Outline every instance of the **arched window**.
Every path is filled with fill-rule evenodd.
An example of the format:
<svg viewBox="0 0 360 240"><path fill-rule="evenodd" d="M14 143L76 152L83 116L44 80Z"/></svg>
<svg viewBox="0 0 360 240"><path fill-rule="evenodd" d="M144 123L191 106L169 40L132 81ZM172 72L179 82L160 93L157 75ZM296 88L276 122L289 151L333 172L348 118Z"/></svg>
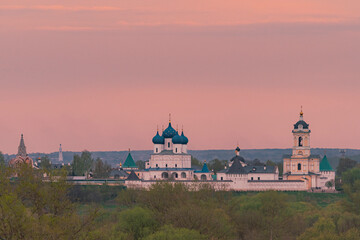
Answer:
<svg viewBox="0 0 360 240"><path fill-rule="evenodd" d="M169 177L169 176L167 172L163 172L162 175L161 175L163 179L168 179Z"/></svg>
<svg viewBox="0 0 360 240"><path fill-rule="evenodd" d="M298 146L302 147L303 145L303 138L301 137L299 137L299 145Z"/></svg>
<svg viewBox="0 0 360 240"><path fill-rule="evenodd" d="M173 179L178 178L178 175L175 171L173 174L172 172L172 177Z"/></svg>
<svg viewBox="0 0 360 240"><path fill-rule="evenodd" d="M298 166L298 170L301 170L301 164L299 162Z"/></svg>
<svg viewBox="0 0 360 240"><path fill-rule="evenodd" d="M168 166L168 164L166 164L166 169Z"/></svg>
<svg viewBox="0 0 360 240"><path fill-rule="evenodd" d="M177 152L177 147L175 150L176 154Z"/></svg>
<svg viewBox="0 0 360 240"><path fill-rule="evenodd" d="M170 142L168 142L168 148L170 148Z"/></svg>
<svg viewBox="0 0 360 240"><path fill-rule="evenodd" d="M158 148L156 148L156 154L158 152Z"/></svg>
<svg viewBox="0 0 360 240"><path fill-rule="evenodd" d="M206 175L204 174L201 175L201 180L207 180Z"/></svg>
<svg viewBox="0 0 360 240"><path fill-rule="evenodd" d="M181 173L181 178L186 178L186 173L184 172Z"/></svg>

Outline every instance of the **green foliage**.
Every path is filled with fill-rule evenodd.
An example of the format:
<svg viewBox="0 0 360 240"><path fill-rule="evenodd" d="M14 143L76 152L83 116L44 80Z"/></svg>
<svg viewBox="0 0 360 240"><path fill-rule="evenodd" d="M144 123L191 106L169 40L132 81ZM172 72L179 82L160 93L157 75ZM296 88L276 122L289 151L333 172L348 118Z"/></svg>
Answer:
<svg viewBox="0 0 360 240"><path fill-rule="evenodd" d="M153 212L147 209L139 207L136 207L131 209L126 210L120 213L119 217L119 221L116 226L116 230L117 229L125 233L130 237L135 240L140 239L156 231L158 224L155 219Z"/></svg>
<svg viewBox="0 0 360 240"><path fill-rule="evenodd" d="M50 159L47 155L42 157L41 158L41 163L40 165L42 169L49 170L51 169L51 164Z"/></svg>
<svg viewBox="0 0 360 240"><path fill-rule="evenodd" d="M100 158L97 158L95 162L94 170L93 173L93 177L96 178L108 178L110 174L111 168L111 167L107 162L103 162Z"/></svg>
<svg viewBox="0 0 360 240"><path fill-rule="evenodd" d="M220 171L223 170L227 162L228 161L224 160L215 159L213 160L208 163L208 167L211 172L213 169L215 174Z"/></svg>
<svg viewBox="0 0 360 240"><path fill-rule="evenodd" d="M325 218L321 217L314 225L314 226L306 230L298 239L301 240L313 239L316 240L336 240L339 238L336 234L336 227L333 221L329 218Z"/></svg>
<svg viewBox="0 0 360 240"><path fill-rule="evenodd" d="M198 231L185 228L175 228L170 225L165 225L158 231L144 238L144 240L186 240L191 239L196 240L209 239L205 236L200 234Z"/></svg>
<svg viewBox="0 0 360 240"><path fill-rule="evenodd" d="M339 164L337 168L336 175L340 177L341 175L342 177L342 173L345 172L350 169L356 166L357 162L356 161L346 157L340 159Z"/></svg>
<svg viewBox="0 0 360 240"><path fill-rule="evenodd" d="M50 171L50 177L44 178L44 171L34 169L27 164L21 164L12 169L8 168L0 174L1 185L0 190L0 238L5 239L86 239L86 236L90 229L92 223L96 216L96 208L92 212L81 217L76 212L76 207L70 201L67 196L68 188L66 181L66 174L65 170L61 176L53 177Z"/></svg>
<svg viewBox="0 0 360 240"><path fill-rule="evenodd" d="M88 151L83 151L80 156L76 154L75 153L72 165L73 175L76 176L83 176L87 175L90 171L94 161L91 156L91 153Z"/></svg>
<svg viewBox="0 0 360 240"><path fill-rule="evenodd" d="M359 214L360 214L360 167L355 167L343 173L342 177L344 190L348 197L348 201L345 202L346 206L349 211L354 211Z"/></svg>
<svg viewBox="0 0 360 240"><path fill-rule="evenodd" d="M203 164L197 159L192 156L191 157L191 166L193 167L197 167L195 166L199 167L202 167Z"/></svg>
<svg viewBox="0 0 360 240"><path fill-rule="evenodd" d="M5 159L3 154L0 150L0 167L6 166L5 165Z"/></svg>

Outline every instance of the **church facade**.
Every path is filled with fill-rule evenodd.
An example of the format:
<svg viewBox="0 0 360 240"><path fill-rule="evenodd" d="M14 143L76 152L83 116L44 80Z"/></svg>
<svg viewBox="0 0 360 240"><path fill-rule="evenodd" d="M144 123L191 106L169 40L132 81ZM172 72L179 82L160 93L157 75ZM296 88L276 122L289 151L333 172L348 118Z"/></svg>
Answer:
<svg viewBox="0 0 360 240"><path fill-rule="evenodd" d="M303 113L301 110L300 114L299 121L294 124L294 129L292 130L293 136L293 140L292 155L284 155L283 159L284 179L291 180L301 180L305 181L308 189L316 189L335 188L335 172L329 163L326 154L320 161L320 156L311 154L310 141L310 135L311 131L309 128L309 124L305 122L303 117ZM330 181L332 186L326 187L326 183Z"/></svg>
<svg viewBox="0 0 360 240"><path fill-rule="evenodd" d="M309 125L303 120L303 112L301 111L299 121L295 124L292 132L293 136L293 143L292 154L283 156L283 177L279 177L279 169L275 166L254 166L247 164L244 158L240 156L240 147L235 148L235 155L229 162L227 167L215 175L209 170L205 161L201 170L194 169L191 164L191 156L187 151L187 145L189 141L182 130L181 134L173 128L170 120L167 128L160 134L158 130L152 141L154 145L153 152L149 160L145 164L145 170L132 170L125 182L126 186L130 188L148 188L153 184L160 181L167 181L171 183L180 182L195 189L203 184L209 184L217 190L252 191L265 191L269 190L286 191L309 191L315 189L335 189L335 173L325 155L320 161L320 155L311 155L310 140L310 132Z"/></svg>

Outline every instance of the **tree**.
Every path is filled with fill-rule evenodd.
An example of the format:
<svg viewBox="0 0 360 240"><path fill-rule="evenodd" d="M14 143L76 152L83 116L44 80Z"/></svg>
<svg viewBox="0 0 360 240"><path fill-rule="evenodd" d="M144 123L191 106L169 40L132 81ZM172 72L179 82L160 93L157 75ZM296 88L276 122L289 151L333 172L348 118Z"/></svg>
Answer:
<svg viewBox="0 0 360 240"><path fill-rule="evenodd" d="M41 157L41 165L40 165L42 169L49 170L51 169L51 163L49 158L46 154L46 156Z"/></svg>
<svg viewBox="0 0 360 240"><path fill-rule="evenodd" d="M73 164L72 162L73 175L78 176L85 176L90 171L94 161L91 156L91 154L90 152L85 150L81 154L81 156L80 156L76 154L74 155Z"/></svg>
<svg viewBox="0 0 360 240"><path fill-rule="evenodd" d="M210 161L208 165L208 167L210 170L214 170L215 175L218 171L219 171L223 170L227 161L225 160L213 159L215 160Z"/></svg>
<svg viewBox="0 0 360 240"><path fill-rule="evenodd" d="M197 231L184 228L174 228L173 226L169 225L165 225L158 231L144 238L144 240L177 240L194 239L198 240L207 239L207 237L203 235L202 235Z"/></svg>
<svg viewBox="0 0 360 240"><path fill-rule="evenodd" d="M119 220L118 224L116 228L117 229L126 233L130 235L134 240L140 239L153 233L156 229L158 224L155 219L153 212L147 209L139 207L134 208L125 210L119 214Z"/></svg>
<svg viewBox="0 0 360 240"><path fill-rule="evenodd" d="M357 162L356 161L346 157L342 158L341 158L339 162L339 165L338 165L336 174L339 176L341 176L343 172L344 172L356 166Z"/></svg>
<svg viewBox="0 0 360 240"><path fill-rule="evenodd" d="M100 158L97 158L95 162L95 164L93 173L93 177L96 178L105 178L109 177L110 171L111 171L111 167L107 162L103 162Z"/></svg>
<svg viewBox="0 0 360 240"><path fill-rule="evenodd" d="M360 215L360 167L355 167L343 173L342 178L343 187L345 192L348 196L348 201L345 201L345 207L351 212L355 212Z"/></svg>
<svg viewBox="0 0 360 240"><path fill-rule="evenodd" d="M75 205L70 202L67 195L69 186L66 181L66 171L59 177L53 178L51 172L46 182L43 181L44 170L35 169L27 164L21 163L16 169L8 167L9 171L0 172L0 239L86 239L86 236L91 227L94 220L97 215L96 209L90 213L82 216L78 215ZM10 176L14 176L15 172L18 177L15 181L11 180Z"/></svg>
<svg viewBox="0 0 360 240"><path fill-rule="evenodd" d="M5 164L5 159L3 154L0 150L0 166L6 165Z"/></svg>
<svg viewBox="0 0 360 240"><path fill-rule="evenodd" d="M332 180L328 181L325 183L325 186L329 189L333 187L334 185L334 181Z"/></svg>
<svg viewBox="0 0 360 240"><path fill-rule="evenodd" d="M191 166L194 167L195 166L202 167L202 163L197 159L191 156Z"/></svg>

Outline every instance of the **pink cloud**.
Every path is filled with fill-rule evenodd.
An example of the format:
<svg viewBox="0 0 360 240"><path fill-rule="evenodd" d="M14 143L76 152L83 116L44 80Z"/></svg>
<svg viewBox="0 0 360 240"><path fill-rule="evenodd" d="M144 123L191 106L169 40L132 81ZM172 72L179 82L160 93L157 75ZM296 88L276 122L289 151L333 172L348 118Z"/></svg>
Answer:
<svg viewBox="0 0 360 240"><path fill-rule="evenodd" d="M126 10L121 8L112 6L73 6L53 5L36 5L32 6L18 5L6 5L4 6L0 6L0 9L5 10L44 10L65 11L121 11Z"/></svg>

